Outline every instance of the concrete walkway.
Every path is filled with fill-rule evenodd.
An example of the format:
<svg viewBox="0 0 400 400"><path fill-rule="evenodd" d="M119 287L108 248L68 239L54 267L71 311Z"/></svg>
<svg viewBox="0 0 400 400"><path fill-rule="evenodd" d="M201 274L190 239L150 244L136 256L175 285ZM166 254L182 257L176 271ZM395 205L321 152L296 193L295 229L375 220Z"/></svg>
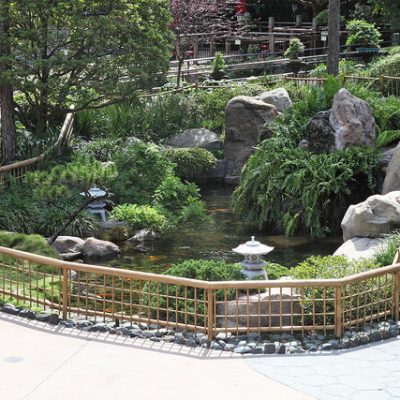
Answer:
<svg viewBox="0 0 400 400"><path fill-rule="evenodd" d="M199 348L193 349L172 344L153 343L147 340L133 339L101 333L88 333L77 330L51 326L35 321L30 321L0 313L0 400L7 400L74 400L131 398L173 400L187 399L234 400L238 399L259 398L294 400L311 400L309 396L264 376L251 367L245 359L240 356L225 352L217 352Z"/></svg>
<svg viewBox="0 0 400 400"><path fill-rule="evenodd" d="M400 399L400 338L383 341L334 354L323 354L261 358L248 358L247 362L258 372L310 395L320 400L383 400Z"/></svg>

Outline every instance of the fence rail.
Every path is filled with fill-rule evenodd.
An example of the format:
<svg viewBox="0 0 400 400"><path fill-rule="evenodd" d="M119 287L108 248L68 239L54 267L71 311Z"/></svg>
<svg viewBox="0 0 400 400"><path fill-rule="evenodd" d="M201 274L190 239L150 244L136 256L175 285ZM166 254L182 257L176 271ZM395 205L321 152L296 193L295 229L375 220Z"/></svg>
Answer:
<svg viewBox="0 0 400 400"><path fill-rule="evenodd" d="M53 151L58 149L64 144L68 141L71 136L73 131L74 119L74 113L68 113L65 119L59 135L55 143L48 149L39 155L30 159L24 160L0 167L0 188L6 183L11 180L22 181L28 171L41 162Z"/></svg>
<svg viewBox="0 0 400 400"><path fill-rule="evenodd" d="M61 261L7 248L0 247L0 299L7 301L11 299L32 307L60 312L64 319L70 316L91 317L105 321L124 321L153 323L159 326L202 332L210 338L221 332L231 332L237 334L241 332L299 332L303 334L318 331L342 336L344 329L360 328L363 324L392 318L399 319L400 263L340 279L263 281L231 281L211 282Z"/></svg>
<svg viewBox="0 0 400 400"><path fill-rule="evenodd" d="M343 76L343 83L345 84L350 82L352 83L365 82L369 83L371 87L379 91L384 95L389 95L400 96L400 77L397 77L382 75L378 77L352 76ZM293 82L298 85L307 85L311 86L322 85L326 82L326 78L320 78L308 76L302 77L295 77L287 76L283 79Z"/></svg>

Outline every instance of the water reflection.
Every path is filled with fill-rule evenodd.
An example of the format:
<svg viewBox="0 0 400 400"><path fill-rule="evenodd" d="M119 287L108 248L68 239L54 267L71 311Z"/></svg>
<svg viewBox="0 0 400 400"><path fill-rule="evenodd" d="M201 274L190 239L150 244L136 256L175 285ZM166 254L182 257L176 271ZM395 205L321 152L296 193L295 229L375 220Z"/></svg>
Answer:
<svg viewBox="0 0 400 400"><path fill-rule="evenodd" d="M108 264L125 268L153 272L162 272L169 268L173 263L180 262L190 258L197 259L201 258L218 260L222 259L231 262L237 262L241 261L239 256L233 253L231 249L241 243L248 241L251 235L255 234L257 240L276 248L265 259L288 266L293 266L311 255L331 255L342 242L341 237L332 237L319 240L312 240L308 237L303 236L289 238L279 235L264 235L253 231L232 214L231 203L232 187L218 185L202 189L202 195L207 204L212 221L208 226L198 227L185 227L175 232L164 235L161 239L145 244L146 252L138 252L136 243L127 242L122 247L122 255L120 259L114 260Z"/></svg>

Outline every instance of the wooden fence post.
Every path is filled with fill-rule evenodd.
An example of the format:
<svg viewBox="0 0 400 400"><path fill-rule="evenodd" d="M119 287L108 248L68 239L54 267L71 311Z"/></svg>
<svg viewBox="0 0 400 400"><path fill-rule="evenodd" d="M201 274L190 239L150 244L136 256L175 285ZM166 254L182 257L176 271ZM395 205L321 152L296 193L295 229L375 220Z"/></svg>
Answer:
<svg viewBox="0 0 400 400"><path fill-rule="evenodd" d="M399 319L399 299L400 281L399 283L400 278L400 274L399 272L395 272L394 274L393 272L393 283L392 304L392 318L396 321L400 320Z"/></svg>
<svg viewBox="0 0 400 400"><path fill-rule="evenodd" d="M339 286L335 288L335 322L334 320L335 328L335 334L338 338L342 336L342 330L343 326L342 319L342 286Z"/></svg>
<svg viewBox="0 0 400 400"><path fill-rule="evenodd" d="M213 339L214 335L214 327L213 329L214 321L214 308L213 293L213 289L209 288L208 291L208 304L207 302L208 308L208 330L207 332L208 336L208 340L209 342Z"/></svg>
<svg viewBox="0 0 400 400"><path fill-rule="evenodd" d="M69 271L68 269L64 267L63 272L63 292L62 299L63 297L62 307L62 317L65 321L66 320L68 315L68 310L69 280Z"/></svg>

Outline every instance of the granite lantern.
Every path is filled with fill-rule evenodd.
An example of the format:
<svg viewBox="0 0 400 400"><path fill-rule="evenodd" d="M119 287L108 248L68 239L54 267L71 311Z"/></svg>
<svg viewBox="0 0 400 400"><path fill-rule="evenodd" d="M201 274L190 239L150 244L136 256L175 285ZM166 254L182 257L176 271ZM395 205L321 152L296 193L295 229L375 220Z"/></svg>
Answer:
<svg viewBox="0 0 400 400"><path fill-rule="evenodd" d="M101 221L105 222L107 220L106 216L108 212L105 208L106 204L103 198L108 193L94 186L89 189L87 193L86 192L81 192L80 195L87 197L87 194L95 200L88 205L87 209L88 213L92 215L96 215L100 216Z"/></svg>
<svg viewBox="0 0 400 400"><path fill-rule="evenodd" d="M275 248L262 244L255 240L255 236L252 236L250 241L248 241L244 244L242 244L231 250L234 252L240 254L244 256L244 260L240 263L243 268L241 272L249 279L254 279L259 278L268 279L267 272L262 268L267 264L263 259L262 261L262 256L270 252Z"/></svg>

